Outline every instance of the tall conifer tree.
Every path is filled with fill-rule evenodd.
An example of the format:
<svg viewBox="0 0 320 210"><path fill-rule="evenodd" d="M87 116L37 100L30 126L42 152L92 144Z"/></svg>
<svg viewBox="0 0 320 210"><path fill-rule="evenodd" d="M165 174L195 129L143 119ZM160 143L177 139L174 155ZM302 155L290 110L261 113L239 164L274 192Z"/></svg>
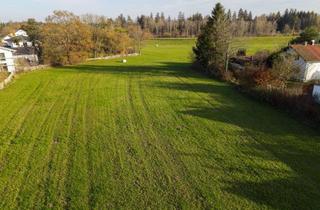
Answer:
<svg viewBox="0 0 320 210"><path fill-rule="evenodd" d="M220 73L225 69L227 61L230 42L231 39L230 20L223 7L219 2L212 12L212 14L209 18L207 24L202 28L202 32L198 38L196 46L194 49L194 52L196 56L196 60L209 72L216 75Z"/></svg>

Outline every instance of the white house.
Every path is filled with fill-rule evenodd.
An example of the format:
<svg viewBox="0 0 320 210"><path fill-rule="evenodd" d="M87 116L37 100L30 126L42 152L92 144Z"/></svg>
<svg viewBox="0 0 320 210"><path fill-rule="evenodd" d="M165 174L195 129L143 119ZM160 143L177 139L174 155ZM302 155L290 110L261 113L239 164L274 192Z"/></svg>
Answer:
<svg viewBox="0 0 320 210"><path fill-rule="evenodd" d="M15 36L23 36L28 37L27 32L23 30L19 29L21 30L19 30L15 32Z"/></svg>
<svg viewBox="0 0 320 210"><path fill-rule="evenodd" d="M313 41L313 45L291 45L289 51L289 52L295 55L296 57L295 63L299 68L301 71L299 77L299 79L306 82L312 80L320 80L320 47L319 45L315 45Z"/></svg>
<svg viewBox="0 0 320 210"><path fill-rule="evenodd" d="M14 72L15 70L15 66L13 52L14 54L15 50L9 48L1 47L0 48L0 72L1 70L3 71Z"/></svg>
<svg viewBox="0 0 320 210"><path fill-rule="evenodd" d="M31 47L32 45L33 44L29 41L29 37L26 31L22 30L17 30L14 35L8 35L2 39L2 42L4 46L12 48L27 47Z"/></svg>

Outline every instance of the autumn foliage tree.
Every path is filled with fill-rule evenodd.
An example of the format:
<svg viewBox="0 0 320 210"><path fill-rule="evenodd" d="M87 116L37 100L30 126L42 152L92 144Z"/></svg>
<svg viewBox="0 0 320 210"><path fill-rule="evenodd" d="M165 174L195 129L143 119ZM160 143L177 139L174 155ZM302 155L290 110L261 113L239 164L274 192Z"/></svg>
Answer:
<svg viewBox="0 0 320 210"><path fill-rule="evenodd" d="M47 17L46 22L42 28L42 41L44 60L47 63L54 65L61 65L72 64L77 63L82 61L89 56L90 51L92 43L91 38L90 29L88 25L81 22L79 17L70 12L64 11L55 11L52 16Z"/></svg>

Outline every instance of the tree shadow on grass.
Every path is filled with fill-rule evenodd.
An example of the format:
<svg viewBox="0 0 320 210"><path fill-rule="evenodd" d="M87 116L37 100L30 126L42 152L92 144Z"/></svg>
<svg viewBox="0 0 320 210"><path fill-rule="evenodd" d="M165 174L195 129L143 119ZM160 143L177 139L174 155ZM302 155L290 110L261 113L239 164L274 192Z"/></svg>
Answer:
<svg viewBox="0 0 320 210"><path fill-rule="evenodd" d="M267 105L258 103L241 95L227 85L211 83L162 83L157 84L158 87L166 88L179 91L189 91L198 94L201 103L190 104L186 109L181 110L180 114L194 116L211 121L223 123L234 126L235 130L229 132L238 132L236 136L245 136L250 143L242 143L238 148L243 160L259 159L265 162L279 161L289 167L291 172L282 172L279 168L274 167L275 171L269 172L270 169L260 168L256 169L258 177L263 176L258 183L251 180L239 180L225 181L228 186L225 190L228 192L247 199L259 204L268 206L277 209L320 209L320 139L319 132L305 126L290 117L286 114L274 109ZM226 170L234 171L241 174L239 168L230 168ZM224 167L231 166L225 162ZM270 179L265 177L270 173ZM253 166L248 166L248 170ZM246 174L248 171L242 172Z"/></svg>
<svg viewBox="0 0 320 210"><path fill-rule="evenodd" d="M264 205L272 208L281 210L286 209L320 209L319 194L319 190L314 186L306 186L304 180L300 177L298 178L290 178L276 179L268 181L261 182L241 181L228 183L230 184L230 188L227 188L226 191L248 199L260 205Z"/></svg>
<svg viewBox="0 0 320 210"><path fill-rule="evenodd" d="M116 74L135 76L182 76L198 78L204 78L201 74L193 72L191 69L191 63L167 62L159 62L152 65L143 65L117 64L119 65L112 64L106 65L108 64L85 64L73 66L64 66L57 69L64 70L73 71L79 73L102 73L111 74L118 75Z"/></svg>
<svg viewBox="0 0 320 210"><path fill-rule="evenodd" d="M315 150L307 149L300 149L293 145L283 145L271 143L260 143L244 145L240 151L243 155L243 159L258 159L266 164L275 161L279 161L285 164L289 169L289 171L270 166L266 169L264 164L260 167L251 168L253 169L255 176L254 180L249 178L243 179L235 179L231 181L226 181L227 186L225 190L230 193L250 200L261 205L265 205L273 208L274 209L320 209L320 202L319 198L320 194L319 159L320 161L319 155ZM250 147L251 152L247 151L246 147ZM264 177L258 181L257 180L258 176ZM251 149L255 147L255 151Z"/></svg>
<svg viewBox="0 0 320 210"><path fill-rule="evenodd" d="M160 82L153 84L157 87L180 91L185 91L198 94L200 103L189 104L186 110L181 111L182 114L190 115L234 125L251 131L255 131L277 136L294 136L305 137L305 141L309 141L317 137L316 143L320 143L320 132L310 128L291 118L287 113L283 113L266 104L247 98L239 93L229 85L212 80L212 83L205 81L201 83L188 82Z"/></svg>

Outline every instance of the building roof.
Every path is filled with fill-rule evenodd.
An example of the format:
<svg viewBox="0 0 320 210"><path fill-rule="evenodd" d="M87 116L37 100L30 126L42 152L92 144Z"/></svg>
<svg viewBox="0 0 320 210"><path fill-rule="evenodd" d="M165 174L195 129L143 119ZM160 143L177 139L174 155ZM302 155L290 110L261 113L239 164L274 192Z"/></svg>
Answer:
<svg viewBox="0 0 320 210"><path fill-rule="evenodd" d="M294 45L290 46L306 61L310 61L312 62L319 61L320 63L320 46L318 45Z"/></svg>
<svg viewBox="0 0 320 210"><path fill-rule="evenodd" d="M0 49L3 50L8 51L15 52L15 50L10 48L5 47L1 47L0 45Z"/></svg>

